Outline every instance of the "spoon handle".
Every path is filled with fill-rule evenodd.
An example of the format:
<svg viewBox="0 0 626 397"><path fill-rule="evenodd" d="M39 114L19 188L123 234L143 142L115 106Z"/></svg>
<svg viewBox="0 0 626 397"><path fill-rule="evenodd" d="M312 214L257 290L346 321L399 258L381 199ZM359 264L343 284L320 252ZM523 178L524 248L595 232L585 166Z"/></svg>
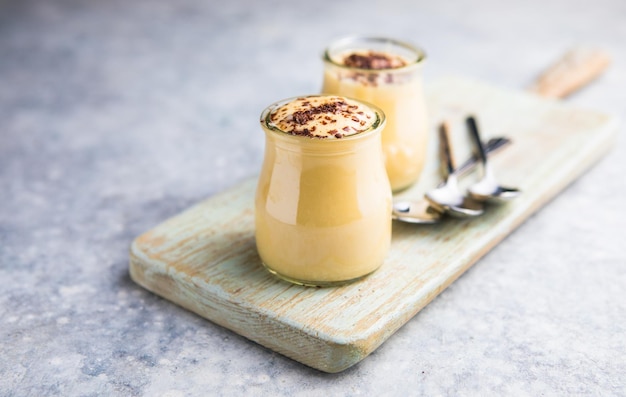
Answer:
<svg viewBox="0 0 626 397"><path fill-rule="evenodd" d="M483 167L485 167L487 160L485 149L481 140L475 117L469 116L466 120L467 125L477 150L477 154L480 162L482 163Z"/></svg>
<svg viewBox="0 0 626 397"><path fill-rule="evenodd" d="M449 128L447 122L443 122L440 126L439 132L440 138L440 147L442 159L442 163L444 167L444 177L447 178L455 174L455 166L451 151L449 137Z"/></svg>
<svg viewBox="0 0 626 397"><path fill-rule="evenodd" d="M485 153L489 156L499 151L507 146L511 143L511 139L504 137L491 138L490 140L483 144L485 151ZM473 155L468 159L454 171L456 175L460 176L464 175L475 168L479 160L476 155Z"/></svg>
<svg viewBox="0 0 626 397"><path fill-rule="evenodd" d="M491 155L498 152L508 146L511 142L510 138L504 137L497 137L489 139L484 145L485 151L487 155ZM466 174L470 171L474 169L477 165L479 161L477 155L473 155L464 161L463 164L454 170L454 176L460 177ZM445 180L439 183L436 187L441 187L445 184Z"/></svg>

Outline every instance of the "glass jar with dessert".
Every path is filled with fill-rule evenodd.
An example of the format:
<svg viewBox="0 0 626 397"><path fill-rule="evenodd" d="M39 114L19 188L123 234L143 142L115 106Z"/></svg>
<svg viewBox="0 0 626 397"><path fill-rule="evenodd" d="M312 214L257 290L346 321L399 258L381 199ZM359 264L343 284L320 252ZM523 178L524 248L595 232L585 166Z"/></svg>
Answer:
<svg viewBox="0 0 626 397"><path fill-rule="evenodd" d="M257 187L255 202L255 233L258 252L264 265L270 272L287 281L308 286L334 286L357 280L375 271L383 262L391 242L391 190L384 166L380 134L385 122L384 113L375 106L338 96L316 95L289 99L272 104L263 111L260 122L266 137L264 160Z"/></svg>
<svg viewBox="0 0 626 397"><path fill-rule="evenodd" d="M326 94L340 95L366 101L379 107L386 113L387 125L382 134L382 142L385 158L385 166L393 192L407 188L416 182L423 168L426 156L429 133L426 108L423 91L422 69L426 56L422 50L404 42L386 38L354 37L339 40L331 44L324 52L324 74L322 92Z"/></svg>

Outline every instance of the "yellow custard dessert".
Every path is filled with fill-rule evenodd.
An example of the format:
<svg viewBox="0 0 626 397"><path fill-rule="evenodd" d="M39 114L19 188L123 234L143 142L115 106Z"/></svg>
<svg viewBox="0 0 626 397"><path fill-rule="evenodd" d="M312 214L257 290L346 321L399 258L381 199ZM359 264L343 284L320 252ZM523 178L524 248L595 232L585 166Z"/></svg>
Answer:
<svg viewBox="0 0 626 397"><path fill-rule="evenodd" d="M393 191L398 191L408 187L417 180L424 166L429 135L427 117L422 85L422 65L425 60L425 54L420 50L402 42L380 38L352 38L337 41L325 51L324 58L325 66L322 93L340 95L354 98L374 104L383 110L387 118L387 125L382 135L382 143L385 156L385 166Z"/></svg>
<svg viewBox="0 0 626 397"><path fill-rule="evenodd" d="M384 167L380 134L385 122L385 115L376 107L338 96L306 96L278 102L268 107L261 116L261 125L266 135L265 155L255 197L255 220L257 249L264 265L273 273L288 281L309 286L326 286L342 284L366 276L383 264L391 239L391 199L390 186Z"/></svg>

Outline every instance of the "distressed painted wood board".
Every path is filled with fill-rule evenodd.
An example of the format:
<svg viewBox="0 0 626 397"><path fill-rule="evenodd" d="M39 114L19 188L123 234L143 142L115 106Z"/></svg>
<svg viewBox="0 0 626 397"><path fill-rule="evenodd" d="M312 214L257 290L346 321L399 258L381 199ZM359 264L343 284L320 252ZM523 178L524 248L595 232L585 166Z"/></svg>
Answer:
<svg viewBox="0 0 626 397"><path fill-rule="evenodd" d="M386 261L378 271L362 281L342 287L317 289L292 285L274 278L262 266L255 248L253 203L256 180L251 179L196 205L139 236L132 244L130 256L130 272L132 279L147 289L251 340L311 367L327 372L340 372L365 358L482 256L606 153L616 136L617 122L611 117L596 111L583 110L525 93L508 91L462 78L448 78L434 82L426 88L435 137L435 124L444 115L452 121L452 139L456 157L460 159L470 153L470 143L460 118L469 112L476 114L485 139L499 134L513 138L514 144L493 158L497 176L505 184L520 187L525 193L516 200L499 207L490 207L484 216L468 220L450 220L438 225L411 225L394 223L392 245ZM429 148L428 164L419 183L399 196L419 197L439 181L437 143L433 138Z"/></svg>

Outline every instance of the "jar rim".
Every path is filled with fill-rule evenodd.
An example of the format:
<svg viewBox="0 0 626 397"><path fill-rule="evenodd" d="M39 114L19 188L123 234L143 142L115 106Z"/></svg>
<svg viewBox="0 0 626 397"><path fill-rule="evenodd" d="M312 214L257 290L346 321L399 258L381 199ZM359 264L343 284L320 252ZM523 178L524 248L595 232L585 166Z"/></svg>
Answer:
<svg viewBox="0 0 626 397"><path fill-rule="evenodd" d="M421 48L413 45L407 42L386 37L370 36L348 36L334 41L326 47L321 58L324 62L340 68L365 72L375 73L386 72L384 73L404 72L408 69L413 69L423 64L427 60L426 52ZM394 68L371 69L348 66L333 59L331 55L332 50L346 46L352 43L363 45L355 45L356 49L369 49L365 44L369 42L375 45L386 45L398 47L413 53L417 57L406 65Z"/></svg>
<svg viewBox="0 0 626 397"><path fill-rule="evenodd" d="M338 144L342 142L352 141L361 139L376 133L382 130L386 123L386 116L381 108L371 103L350 97L337 95L321 94L312 94L306 95L296 96L277 101L271 104L264 109L261 114L260 121L262 125L265 129L283 137L300 141L307 140L311 142L324 142L324 144ZM340 138L334 138L328 139L324 137L317 137L294 135L282 130L271 121L271 116L274 111L287 104L300 98L320 98L322 97L341 97L368 107L374 112L376 119L367 129L361 132L351 135L344 136Z"/></svg>

